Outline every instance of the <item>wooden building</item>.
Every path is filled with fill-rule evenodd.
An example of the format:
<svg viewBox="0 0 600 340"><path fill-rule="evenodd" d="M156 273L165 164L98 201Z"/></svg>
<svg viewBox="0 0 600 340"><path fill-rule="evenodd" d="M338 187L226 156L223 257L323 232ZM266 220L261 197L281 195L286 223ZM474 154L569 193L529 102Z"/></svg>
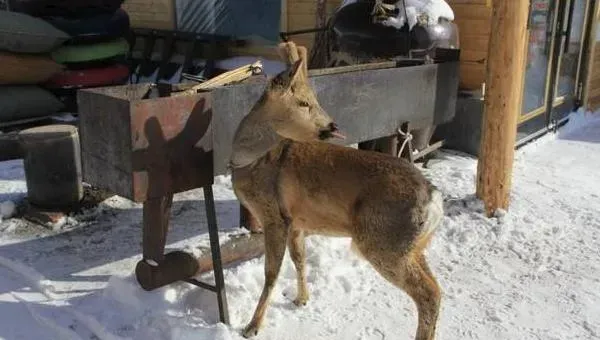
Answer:
<svg viewBox="0 0 600 340"><path fill-rule="evenodd" d="M519 117L517 144L558 123L570 112L581 105L591 111L600 108L600 44L596 44L600 37L595 31L600 18L599 0L530 0L526 66L526 71L523 77L524 87L522 108ZM486 62L491 31L492 0L447 0L454 11L460 34L461 62L460 87L462 92L456 119L453 123L439 129L439 134L449 141L447 145L477 155L479 144L479 129L483 107L482 100L485 89ZM133 26L163 29L177 29L177 10L173 9L188 0L127 0L124 5L132 17ZM315 28L317 7L324 3L328 17L339 7L343 0L280 0L280 31L285 32ZM294 41L310 48L314 39L314 32L292 36ZM260 50L253 49L254 54L261 54Z"/></svg>
<svg viewBox="0 0 600 340"><path fill-rule="evenodd" d="M600 47L596 43L600 38L596 31L597 22L600 20L598 0L530 0L528 19L527 52L523 77L522 105L518 120L517 146L562 123L567 114L582 106L587 110L596 111L600 106ZM485 90L486 62L488 51L493 0L448 0L455 13L455 20L460 30L461 58L461 83L462 99L458 105L456 118L452 123L439 129L438 135L448 140L447 146L477 155L479 151L480 130L483 107L482 97Z"/></svg>

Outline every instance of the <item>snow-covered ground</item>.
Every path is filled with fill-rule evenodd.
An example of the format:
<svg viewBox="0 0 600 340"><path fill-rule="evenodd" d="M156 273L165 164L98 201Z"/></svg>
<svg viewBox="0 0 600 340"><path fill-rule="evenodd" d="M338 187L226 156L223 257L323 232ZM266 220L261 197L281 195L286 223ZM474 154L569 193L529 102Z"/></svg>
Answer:
<svg viewBox="0 0 600 340"><path fill-rule="evenodd" d="M476 161L470 157L448 151L422 171L444 192L446 200L446 219L429 248L428 257L444 291L437 339L599 339L600 334L600 117L579 113L556 135L548 135L519 151L516 158L511 210L490 220L483 216L481 203L473 198ZM216 339L220 340L241 339L239 332L253 313L263 282L262 257L226 270L225 276L232 324L229 328L217 322L215 296L181 282L152 292L144 292L133 278L133 268L140 257L141 207L119 197L112 197L95 210L74 217L60 230L51 231L13 218L0 222L0 339ZM308 240L308 277L311 299L306 307L297 308L291 302L295 289L295 276L291 261L286 260L264 327L257 339L413 339L416 327L416 312L412 301L404 294L379 277L369 265L356 257L349 249L349 240L313 237ZM177 195L168 247L184 249L197 253L208 245L201 193L196 190ZM238 209L227 177L219 177L215 187L218 215L223 238L243 231L236 227ZM26 194L21 161L0 163L0 200L18 200Z"/></svg>

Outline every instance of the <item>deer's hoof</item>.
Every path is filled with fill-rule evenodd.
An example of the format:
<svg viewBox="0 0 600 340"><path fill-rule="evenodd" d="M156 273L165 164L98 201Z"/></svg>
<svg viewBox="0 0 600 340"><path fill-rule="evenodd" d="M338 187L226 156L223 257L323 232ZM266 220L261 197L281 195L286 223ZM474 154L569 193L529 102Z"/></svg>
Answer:
<svg viewBox="0 0 600 340"><path fill-rule="evenodd" d="M252 322L246 326L243 331L242 334L244 338L251 338L257 335L258 334L259 326Z"/></svg>
<svg viewBox="0 0 600 340"><path fill-rule="evenodd" d="M298 297L292 301L297 306L299 307L306 306L308 301L308 297Z"/></svg>

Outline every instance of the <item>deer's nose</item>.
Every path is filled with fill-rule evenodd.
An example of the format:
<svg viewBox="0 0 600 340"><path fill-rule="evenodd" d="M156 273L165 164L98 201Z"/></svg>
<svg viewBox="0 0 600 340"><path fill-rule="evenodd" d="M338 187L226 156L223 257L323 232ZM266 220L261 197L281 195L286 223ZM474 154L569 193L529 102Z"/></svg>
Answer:
<svg viewBox="0 0 600 340"><path fill-rule="evenodd" d="M337 131L338 129L338 125L336 123L332 122L330 124L329 122L329 127L330 131Z"/></svg>

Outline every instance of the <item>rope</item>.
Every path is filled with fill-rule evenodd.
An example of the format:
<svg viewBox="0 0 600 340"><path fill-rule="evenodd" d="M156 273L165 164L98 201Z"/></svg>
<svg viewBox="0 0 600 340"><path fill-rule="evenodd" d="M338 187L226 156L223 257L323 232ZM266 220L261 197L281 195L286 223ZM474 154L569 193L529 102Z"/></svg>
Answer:
<svg viewBox="0 0 600 340"><path fill-rule="evenodd" d="M409 142L413 140L413 136L408 130L408 126L407 128L407 132L403 132L400 127L399 129L398 127L398 134L403 137L404 137L404 140L399 150L398 155L400 155L401 156L403 151L407 144Z"/></svg>

